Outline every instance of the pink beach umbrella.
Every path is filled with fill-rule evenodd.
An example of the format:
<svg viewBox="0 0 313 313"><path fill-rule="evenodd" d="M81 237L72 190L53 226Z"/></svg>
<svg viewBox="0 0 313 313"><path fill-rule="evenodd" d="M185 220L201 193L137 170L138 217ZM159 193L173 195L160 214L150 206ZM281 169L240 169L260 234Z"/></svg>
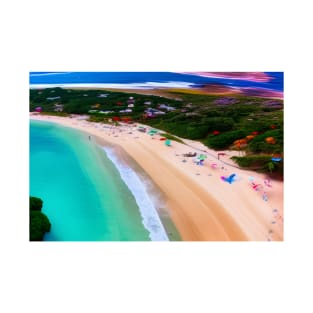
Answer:
<svg viewBox="0 0 313 313"><path fill-rule="evenodd" d="M211 166L211 168L216 169L218 167L216 163L212 163Z"/></svg>

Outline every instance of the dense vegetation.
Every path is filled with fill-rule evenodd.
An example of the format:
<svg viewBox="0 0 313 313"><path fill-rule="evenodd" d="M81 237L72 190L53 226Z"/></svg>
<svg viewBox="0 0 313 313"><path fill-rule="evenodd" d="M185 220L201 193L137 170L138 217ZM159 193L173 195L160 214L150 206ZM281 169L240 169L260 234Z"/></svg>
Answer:
<svg viewBox="0 0 313 313"><path fill-rule="evenodd" d="M162 130L178 137L202 141L205 145L216 150L235 149L245 151L245 159L243 163L252 156L251 163L256 155L268 157L274 155L283 156L283 101L281 100L236 95L228 96L220 96L180 93L176 91L171 93L172 99L150 95L143 95L132 93L97 90L75 90L56 88L39 90L30 90L30 111L34 111L39 105L43 112L51 112L63 114L89 114L91 121L99 122L118 121L123 120L140 122ZM270 165L271 171L281 167L275 164L274 168ZM62 112L55 112L62 104ZM241 163L238 157L235 162Z"/></svg>
<svg viewBox="0 0 313 313"><path fill-rule="evenodd" d="M48 218L45 214L41 212L43 201L39 198L30 196L30 241L42 241L45 233L50 231L51 227L51 224Z"/></svg>

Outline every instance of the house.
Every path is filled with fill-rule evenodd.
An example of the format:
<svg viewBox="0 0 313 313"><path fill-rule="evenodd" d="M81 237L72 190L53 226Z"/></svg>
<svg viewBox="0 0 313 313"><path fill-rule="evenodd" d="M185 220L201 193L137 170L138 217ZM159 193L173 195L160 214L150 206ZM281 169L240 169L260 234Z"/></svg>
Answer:
<svg viewBox="0 0 313 313"><path fill-rule="evenodd" d="M99 111L99 113L104 114L114 113L114 111Z"/></svg>
<svg viewBox="0 0 313 313"><path fill-rule="evenodd" d="M88 113L94 113L98 112L98 110L89 110Z"/></svg>
<svg viewBox="0 0 313 313"><path fill-rule="evenodd" d="M45 99L51 101L62 98L59 96L55 96L57 97L48 97Z"/></svg>
<svg viewBox="0 0 313 313"><path fill-rule="evenodd" d="M176 108L169 106L165 104L160 104L159 107L160 109L164 109L168 111L172 111L176 110Z"/></svg>
<svg viewBox="0 0 313 313"><path fill-rule="evenodd" d="M148 114L149 115L162 115L166 114L165 112L157 110L158 109L149 108L144 111L144 112Z"/></svg>
<svg viewBox="0 0 313 313"><path fill-rule="evenodd" d="M100 104L95 104L91 106L91 108L95 108L98 109L100 106Z"/></svg>
<svg viewBox="0 0 313 313"><path fill-rule="evenodd" d="M62 104L54 104L54 111L57 112L62 112L64 107Z"/></svg>
<svg viewBox="0 0 313 313"><path fill-rule="evenodd" d="M101 94L97 96L100 98L105 98L109 95L107 94Z"/></svg>
<svg viewBox="0 0 313 313"><path fill-rule="evenodd" d="M144 102L144 105L151 105L153 103L151 101L148 101Z"/></svg>
<svg viewBox="0 0 313 313"><path fill-rule="evenodd" d="M134 104L132 103L130 104L128 104L128 108L133 108L134 106Z"/></svg>
<svg viewBox="0 0 313 313"><path fill-rule="evenodd" d="M131 113L132 111L132 109L124 109L126 110L121 110L118 112L123 113Z"/></svg>
<svg viewBox="0 0 313 313"><path fill-rule="evenodd" d="M184 106L187 108L193 108L193 107L192 103L188 103L188 104Z"/></svg>

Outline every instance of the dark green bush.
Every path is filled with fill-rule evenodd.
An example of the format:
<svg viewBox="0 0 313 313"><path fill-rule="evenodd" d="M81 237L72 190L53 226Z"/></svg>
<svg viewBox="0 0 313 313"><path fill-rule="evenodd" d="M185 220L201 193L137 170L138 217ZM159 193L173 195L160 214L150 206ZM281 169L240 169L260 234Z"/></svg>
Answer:
<svg viewBox="0 0 313 313"><path fill-rule="evenodd" d="M43 213L39 211L31 211L30 214L30 241L40 241L42 240L45 233L50 231L51 227L51 224L47 216Z"/></svg>
<svg viewBox="0 0 313 313"><path fill-rule="evenodd" d="M43 204L43 203L42 199L35 197L30 196L30 211L41 211Z"/></svg>
<svg viewBox="0 0 313 313"><path fill-rule="evenodd" d="M232 131L224 133L214 136L215 135L210 135L204 142L205 144L214 149L218 150L228 148L235 140L243 138L248 134L245 131L241 130L234 130L236 131Z"/></svg>
<svg viewBox="0 0 313 313"><path fill-rule="evenodd" d="M282 153L283 151L283 129L278 129L276 130L269 130L262 134L257 136L253 139L251 141L248 145L248 147L251 152L258 153L262 152L271 153ZM276 143L274 144L270 144L265 141L267 137L274 137L276 141Z"/></svg>
<svg viewBox="0 0 313 313"><path fill-rule="evenodd" d="M42 199L35 197L30 196L30 221L29 229L30 241L42 241L45 233L50 231L51 228L51 224L47 216L43 213L41 211L43 203Z"/></svg>
<svg viewBox="0 0 313 313"><path fill-rule="evenodd" d="M265 155L259 155L261 156L255 155L253 155L251 156L238 157L236 156L232 157L232 161L233 159L240 167L249 168L264 168L271 160L271 156Z"/></svg>

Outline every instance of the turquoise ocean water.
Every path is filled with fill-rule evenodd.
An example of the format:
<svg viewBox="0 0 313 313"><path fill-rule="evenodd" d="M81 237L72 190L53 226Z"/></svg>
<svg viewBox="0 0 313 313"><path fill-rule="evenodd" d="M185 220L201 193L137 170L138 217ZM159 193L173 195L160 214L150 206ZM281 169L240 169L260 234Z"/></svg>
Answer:
<svg viewBox="0 0 313 313"><path fill-rule="evenodd" d="M138 176L129 168L114 164L117 158L113 153L111 148L106 148L108 156L103 148L99 146L92 140L90 141L85 133L51 123L36 121L30 121L30 195L42 198L44 202L43 212L47 214L52 224L51 232L45 235L44 241L131 241L168 240L167 235L150 201L148 196L144 190L138 190ZM131 191L132 185L136 185L137 190Z"/></svg>

